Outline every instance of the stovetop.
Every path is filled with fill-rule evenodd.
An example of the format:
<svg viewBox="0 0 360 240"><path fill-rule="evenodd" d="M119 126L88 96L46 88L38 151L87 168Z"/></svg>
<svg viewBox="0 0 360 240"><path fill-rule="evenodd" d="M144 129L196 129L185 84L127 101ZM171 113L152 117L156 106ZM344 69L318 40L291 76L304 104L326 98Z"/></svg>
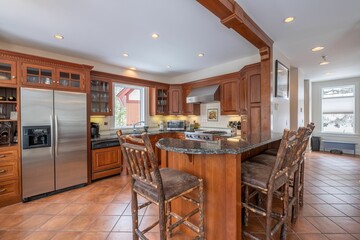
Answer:
<svg viewBox="0 0 360 240"><path fill-rule="evenodd" d="M212 141L214 139L214 135L220 135L227 134L227 132L226 131L216 130L210 130L212 131L204 130L197 130L199 131L189 132L185 132L185 139L192 140L208 141Z"/></svg>

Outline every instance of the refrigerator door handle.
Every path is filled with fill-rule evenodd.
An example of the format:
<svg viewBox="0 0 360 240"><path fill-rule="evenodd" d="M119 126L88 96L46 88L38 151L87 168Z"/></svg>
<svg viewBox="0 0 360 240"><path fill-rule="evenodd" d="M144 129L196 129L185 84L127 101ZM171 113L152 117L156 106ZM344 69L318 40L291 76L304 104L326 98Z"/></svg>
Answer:
<svg viewBox="0 0 360 240"><path fill-rule="evenodd" d="M50 115L50 131L53 131L54 127L53 129L53 115ZM50 151L52 159L54 156L53 149L54 148L50 147ZM54 142L54 138L52 133L51 136L51 141L50 139L51 143L51 147L52 146Z"/></svg>
<svg viewBox="0 0 360 240"><path fill-rule="evenodd" d="M55 132L54 130L55 134L55 156L58 156L58 118L56 114L55 116Z"/></svg>

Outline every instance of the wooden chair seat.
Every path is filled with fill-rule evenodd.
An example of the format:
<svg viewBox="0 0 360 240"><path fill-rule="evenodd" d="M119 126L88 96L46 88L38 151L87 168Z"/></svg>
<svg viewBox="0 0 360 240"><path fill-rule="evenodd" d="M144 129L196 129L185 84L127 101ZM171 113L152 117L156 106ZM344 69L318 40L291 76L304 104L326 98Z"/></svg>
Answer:
<svg viewBox="0 0 360 240"><path fill-rule="evenodd" d="M268 187L270 176L272 172L273 167L263 164L250 161L247 161L242 163L242 167L241 171L242 175L242 183L250 186L254 188L264 189L264 190L268 188ZM284 172L283 174L280 173L276 178L275 182L274 183L275 189L278 189L281 185L282 187L287 180L287 177Z"/></svg>
<svg viewBox="0 0 360 240"><path fill-rule="evenodd" d="M267 150L262 153L270 155L275 156L277 155L278 149L269 149Z"/></svg>
<svg viewBox="0 0 360 240"><path fill-rule="evenodd" d="M159 169L161 177L164 190L165 198L166 201L170 201L174 198L197 187L199 187L200 183L198 178L185 172L173 169L167 168L162 168L164 169ZM136 181L134 184L134 191L146 197L155 202L159 201L158 189L154 187L154 186L143 181ZM153 173L151 173L152 177L154 178Z"/></svg>
<svg viewBox="0 0 360 240"><path fill-rule="evenodd" d="M275 164L276 160L276 156L265 154L261 154L254 157L252 157L250 161L253 162L265 165L271 167L273 167ZM298 171L299 165L298 167L298 162L294 162L289 168L289 175L293 174L297 169Z"/></svg>

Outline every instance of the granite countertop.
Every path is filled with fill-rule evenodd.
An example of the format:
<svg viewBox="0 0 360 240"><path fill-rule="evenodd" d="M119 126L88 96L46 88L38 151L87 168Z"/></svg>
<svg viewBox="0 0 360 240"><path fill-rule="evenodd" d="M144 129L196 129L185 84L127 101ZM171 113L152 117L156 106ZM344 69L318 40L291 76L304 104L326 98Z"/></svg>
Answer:
<svg viewBox="0 0 360 240"><path fill-rule="evenodd" d="M100 135L100 137L95 138L91 138L91 142L106 141L110 140L114 140L118 138L117 137L114 130L114 133L112 134L104 135ZM165 133L171 133L180 132L182 133L186 131L174 131L164 130L162 131L153 129L149 129L148 134L149 135L153 135ZM134 132L131 130L124 130L123 132L124 134L128 134L139 135L145 131L138 131Z"/></svg>
<svg viewBox="0 0 360 240"><path fill-rule="evenodd" d="M212 141L203 141L185 140L169 138L163 138L159 140L156 144L157 147L163 150L182 153L189 154L238 154L252 149L265 144L281 139L282 135L281 133L272 133L271 135L265 138L265 140L249 139L245 140L240 137L236 137L228 138L224 140Z"/></svg>

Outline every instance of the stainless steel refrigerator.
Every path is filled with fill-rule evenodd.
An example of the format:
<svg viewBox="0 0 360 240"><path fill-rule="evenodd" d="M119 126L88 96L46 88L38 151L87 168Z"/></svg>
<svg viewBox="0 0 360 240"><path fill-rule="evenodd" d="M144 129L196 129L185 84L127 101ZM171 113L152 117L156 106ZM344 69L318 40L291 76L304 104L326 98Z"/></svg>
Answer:
<svg viewBox="0 0 360 240"><path fill-rule="evenodd" d="M87 183L87 133L86 94L61 91L25 88L21 88L21 130L22 142L21 146L22 152L22 187L23 199L27 200L31 197L82 184Z"/></svg>

